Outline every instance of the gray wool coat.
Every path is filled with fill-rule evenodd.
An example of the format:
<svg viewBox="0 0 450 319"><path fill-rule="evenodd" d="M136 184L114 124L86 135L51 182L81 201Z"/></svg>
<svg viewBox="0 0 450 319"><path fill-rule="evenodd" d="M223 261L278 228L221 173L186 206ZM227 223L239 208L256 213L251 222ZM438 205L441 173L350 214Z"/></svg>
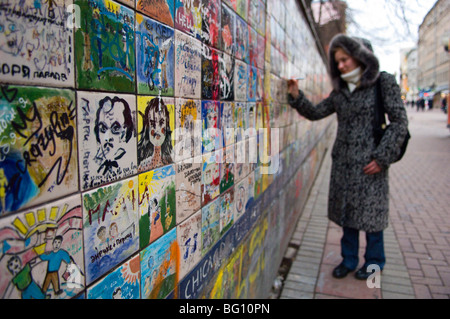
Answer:
<svg viewBox="0 0 450 319"><path fill-rule="evenodd" d="M328 212L329 219L339 225L369 232L377 232L383 230L388 226L389 194L388 168L395 159L399 152L400 146L407 133L407 115L401 99L400 90L394 76L384 72L380 73L378 60L373 53L370 45L357 38L353 38L343 35L337 35L331 40L329 55L329 72L333 86L333 90L328 97L317 105L313 105L300 90L299 98L293 99L290 94L288 99L291 106L309 120L319 120L336 112L338 125L336 138L332 150L332 165L329 189ZM335 62L333 50L337 47L341 47L362 64L363 72L359 85L351 94L347 85L341 78ZM383 99L388 121L390 126L377 147L373 135L373 120L374 116L375 94L374 84L380 75ZM382 172L372 175L366 175L362 169L374 159L382 168Z"/></svg>

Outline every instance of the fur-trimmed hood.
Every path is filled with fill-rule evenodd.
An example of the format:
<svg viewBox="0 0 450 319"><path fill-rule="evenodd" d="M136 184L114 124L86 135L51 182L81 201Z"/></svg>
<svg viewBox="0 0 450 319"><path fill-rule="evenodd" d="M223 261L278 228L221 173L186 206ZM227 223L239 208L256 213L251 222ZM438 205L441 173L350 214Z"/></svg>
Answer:
<svg viewBox="0 0 450 319"><path fill-rule="evenodd" d="M360 62L363 70L360 82L360 87L363 88L369 87L375 83L379 75L379 63L378 58L374 55L371 44L368 40L360 38L352 37L342 34L338 34L331 40L328 54L329 56L329 71L333 87L338 92L348 85L341 79L340 75L341 75L334 58L334 52L336 48L341 48L354 58Z"/></svg>

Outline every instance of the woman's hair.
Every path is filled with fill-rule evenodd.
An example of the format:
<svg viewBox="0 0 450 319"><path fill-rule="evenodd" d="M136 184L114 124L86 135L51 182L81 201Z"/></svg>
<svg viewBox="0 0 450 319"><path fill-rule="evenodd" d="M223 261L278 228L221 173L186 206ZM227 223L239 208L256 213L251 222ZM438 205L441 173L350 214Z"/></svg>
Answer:
<svg viewBox="0 0 450 319"><path fill-rule="evenodd" d="M375 83L379 73L379 63L378 59L374 54L371 42L363 38L351 37L343 34L339 34L334 36L330 43L329 50L329 72L334 89L338 91L347 85L344 82L340 77L340 72L337 67L337 64L334 58L334 54L339 47L355 59L360 65L363 70L360 87L368 87Z"/></svg>

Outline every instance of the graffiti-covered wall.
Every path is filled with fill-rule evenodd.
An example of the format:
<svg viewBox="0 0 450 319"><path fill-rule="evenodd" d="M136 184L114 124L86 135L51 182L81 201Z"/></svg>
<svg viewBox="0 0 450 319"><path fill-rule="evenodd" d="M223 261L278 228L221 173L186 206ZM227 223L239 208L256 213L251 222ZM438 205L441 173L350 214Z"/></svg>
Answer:
<svg viewBox="0 0 450 319"><path fill-rule="evenodd" d="M324 65L296 0L252 0L0 0L0 298L266 298L328 143L333 122L328 120L313 123L305 120L287 105L286 78L302 78L301 86L312 101L319 101L328 91Z"/></svg>

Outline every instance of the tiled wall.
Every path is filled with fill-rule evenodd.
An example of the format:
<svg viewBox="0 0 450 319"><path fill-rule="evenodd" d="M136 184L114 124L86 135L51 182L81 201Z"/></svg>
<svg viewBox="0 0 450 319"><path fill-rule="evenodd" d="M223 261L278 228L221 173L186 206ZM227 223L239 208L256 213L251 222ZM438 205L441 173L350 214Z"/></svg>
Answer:
<svg viewBox="0 0 450 319"><path fill-rule="evenodd" d="M317 52L310 32L295 0L72 0L0 0L0 297L5 298L266 298L328 142L333 122L329 120L311 123L302 118L287 105L285 78L301 77L302 89L316 102L328 92L324 64Z"/></svg>

